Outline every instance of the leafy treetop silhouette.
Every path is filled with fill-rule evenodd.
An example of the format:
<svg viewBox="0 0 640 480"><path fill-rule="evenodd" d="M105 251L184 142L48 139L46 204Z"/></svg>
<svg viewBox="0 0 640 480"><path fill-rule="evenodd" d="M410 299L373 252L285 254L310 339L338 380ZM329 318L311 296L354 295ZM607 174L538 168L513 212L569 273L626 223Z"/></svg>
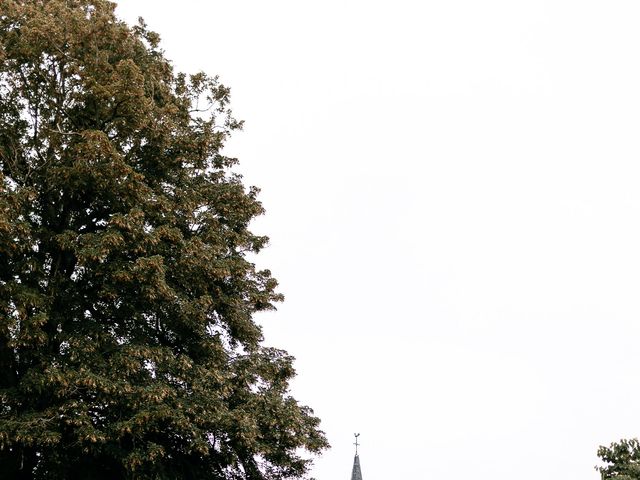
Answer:
<svg viewBox="0 0 640 480"><path fill-rule="evenodd" d="M159 48L159 37L142 22L131 28L115 16L113 3L103 0L0 0L0 461L4 479L280 479L304 477L310 464L303 451L318 453L328 446L316 416L288 394L288 383L294 374L291 357L284 351L263 347L261 331L252 315L271 308L282 298L269 271L256 269L246 256L260 251L268 240L249 231L250 220L263 212L254 188L247 189L232 169L236 160L221 153L229 134L242 126L229 111L229 90L214 77L176 73Z"/></svg>

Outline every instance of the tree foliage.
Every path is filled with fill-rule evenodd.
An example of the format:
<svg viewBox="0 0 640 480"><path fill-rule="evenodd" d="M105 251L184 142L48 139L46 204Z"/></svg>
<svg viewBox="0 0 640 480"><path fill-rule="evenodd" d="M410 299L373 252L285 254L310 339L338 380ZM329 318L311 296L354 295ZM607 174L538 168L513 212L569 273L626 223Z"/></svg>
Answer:
<svg viewBox="0 0 640 480"><path fill-rule="evenodd" d="M605 466L596 467L601 474L603 480L640 480L640 442L636 439L631 439L613 443L608 447L601 446L598 451L598 455Z"/></svg>
<svg viewBox="0 0 640 480"><path fill-rule="evenodd" d="M288 382L294 374L291 357L282 351L264 347L254 313L272 308L281 297L269 271L256 269L246 256L262 250L268 240L249 231L249 222L263 211L255 189L246 189L232 168L236 161L221 152L226 137L241 126L228 109L229 90L211 76L176 73L159 48L159 38L141 22L132 28L116 18L113 4L105 0L0 0L0 463L3 479L264 479L301 478L310 462L300 451L319 452L328 445L311 410L288 395Z"/></svg>

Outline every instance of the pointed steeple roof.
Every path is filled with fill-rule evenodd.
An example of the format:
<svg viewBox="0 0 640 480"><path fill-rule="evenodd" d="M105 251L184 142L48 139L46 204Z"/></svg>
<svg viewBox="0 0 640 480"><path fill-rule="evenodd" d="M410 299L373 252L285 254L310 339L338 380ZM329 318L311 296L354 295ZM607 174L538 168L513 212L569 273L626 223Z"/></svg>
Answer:
<svg viewBox="0 0 640 480"><path fill-rule="evenodd" d="M353 467L352 470L351 480L362 480L362 476L359 458L358 453L358 448L359 444L358 442L358 438L360 434L354 434L355 438L355 444L356 448Z"/></svg>
<svg viewBox="0 0 640 480"><path fill-rule="evenodd" d="M354 462L352 471L351 480L362 480L362 475L361 471L359 457L357 453L354 458Z"/></svg>

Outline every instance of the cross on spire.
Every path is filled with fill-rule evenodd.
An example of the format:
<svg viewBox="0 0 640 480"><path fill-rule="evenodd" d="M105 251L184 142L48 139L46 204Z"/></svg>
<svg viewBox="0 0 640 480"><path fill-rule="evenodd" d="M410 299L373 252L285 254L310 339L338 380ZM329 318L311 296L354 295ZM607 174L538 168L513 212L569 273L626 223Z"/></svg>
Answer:
<svg viewBox="0 0 640 480"><path fill-rule="evenodd" d="M351 480L362 480L362 475L358 453L358 449L359 443L358 438L360 435L359 433L355 433L355 443L356 451L354 459L353 467L352 471Z"/></svg>

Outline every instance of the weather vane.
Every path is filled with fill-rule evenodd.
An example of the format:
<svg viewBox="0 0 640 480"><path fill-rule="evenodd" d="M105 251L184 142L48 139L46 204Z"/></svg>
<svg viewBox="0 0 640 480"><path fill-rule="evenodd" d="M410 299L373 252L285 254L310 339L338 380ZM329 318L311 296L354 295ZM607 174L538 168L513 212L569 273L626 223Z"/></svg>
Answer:
<svg viewBox="0 0 640 480"><path fill-rule="evenodd" d="M355 442L354 444L356 448L355 454L358 455L358 447L360 444L358 442L358 438L360 435L360 433L354 433L355 438Z"/></svg>

